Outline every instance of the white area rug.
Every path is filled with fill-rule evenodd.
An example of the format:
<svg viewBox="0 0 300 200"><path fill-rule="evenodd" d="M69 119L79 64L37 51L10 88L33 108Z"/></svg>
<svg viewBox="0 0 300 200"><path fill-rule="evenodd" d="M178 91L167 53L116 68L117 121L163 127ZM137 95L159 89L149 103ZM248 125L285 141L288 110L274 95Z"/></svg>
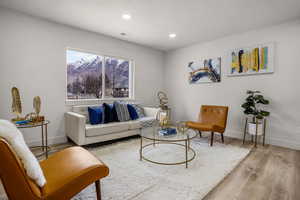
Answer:
<svg viewBox="0 0 300 200"><path fill-rule="evenodd" d="M231 172L234 168L250 151L250 149L227 145L222 144L215 142L213 147L210 147L205 139L194 139L191 144L197 155L194 160L189 163L189 167L187 170L184 165L169 166L159 165L139 160L139 139L134 139L129 141L116 143L111 145L89 149L92 153L107 164L110 169L110 175L101 181L102 191L102 199L105 200L200 200L222 180L227 175ZM177 161L184 158L184 149L179 146L171 145L158 145L155 150L148 149L144 150L147 156L161 161ZM88 187L71 200L96 200L94 184Z"/></svg>

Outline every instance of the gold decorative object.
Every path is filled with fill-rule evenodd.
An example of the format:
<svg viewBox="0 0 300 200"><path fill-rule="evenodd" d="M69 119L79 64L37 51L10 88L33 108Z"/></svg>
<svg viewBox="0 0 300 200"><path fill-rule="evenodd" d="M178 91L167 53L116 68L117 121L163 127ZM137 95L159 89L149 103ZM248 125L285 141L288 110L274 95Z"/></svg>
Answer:
<svg viewBox="0 0 300 200"><path fill-rule="evenodd" d="M170 126L171 125L170 114L170 109L167 104L168 104L168 99L167 94L161 91L160 90L157 94L159 101L160 106L159 104L160 109L157 114L157 117L156 117L159 122L160 127L162 128L166 128Z"/></svg>
<svg viewBox="0 0 300 200"><path fill-rule="evenodd" d="M23 120L23 118L21 118L22 110L22 106L21 102L20 95L18 88L14 87L11 89L12 99L12 112L17 116L14 120L13 118L12 121L16 121Z"/></svg>
<svg viewBox="0 0 300 200"><path fill-rule="evenodd" d="M41 100L39 96L35 96L37 97L34 97L33 102L33 107L37 116L39 116L39 115L41 108Z"/></svg>
<svg viewBox="0 0 300 200"><path fill-rule="evenodd" d="M37 117L37 114L34 112L30 113L25 116L25 119L31 121L32 122L36 122L37 120L36 121Z"/></svg>
<svg viewBox="0 0 300 200"><path fill-rule="evenodd" d="M181 133L185 133L188 129L187 125L186 127L186 122L184 121L179 121L181 122L177 122L176 126L177 130Z"/></svg>
<svg viewBox="0 0 300 200"><path fill-rule="evenodd" d="M169 115L168 110L164 110L160 109L159 110L157 113L156 119L159 123L159 126L163 129L168 127L171 126L171 123Z"/></svg>
<svg viewBox="0 0 300 200"><path fill-rule="evenodd" d="M35 96L37 97L34 97L33 102L33 107L35 112L34 113L30 113L28 114L29 116L29 120L35 123L37 122L41 122L44 121L44 116L41 116L39 115L41 110L41 98L39 96Z"/></svg>
<svg viewBox="0 0 300 200"><path fill-rule="evenodd" d="M159 106L160 108L165 110L168 109L168 105L167 107L168 102L168 98L166 94L167 93L165 93L161 91L159 91L157 95L159 100L160 106Z"/></svg>

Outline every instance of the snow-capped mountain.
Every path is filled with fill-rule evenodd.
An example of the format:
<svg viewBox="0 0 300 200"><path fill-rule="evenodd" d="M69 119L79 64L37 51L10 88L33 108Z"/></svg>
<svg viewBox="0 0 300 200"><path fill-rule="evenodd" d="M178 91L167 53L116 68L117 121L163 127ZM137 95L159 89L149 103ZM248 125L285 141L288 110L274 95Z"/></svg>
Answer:
<svg viewBox="0 0 300 200"><path fill-rule="evenodd" d="M68 67L68 75L75 76L73 75L78 75L84 73L99 73L99 71L101 75L102 65L102 59L98 56L94 56L96 57L90 57L86 59L82 59L73 63L68 64L67 69Z"/></svg>
<svg viewBox="0 0 300 200"><path fill-rule="evenodd" d="M89 76L100 77L102 73L103 60L101 57L97 56L91 56L84 59L79 60L73 63L69 63L67 67L68 79L68 83L71 83L78 79L81 81L85 80L85 79L89 74ZM107 60L106 64L105 69L106 78L109 80L105 81L110 83L114 82L114 87L128 87L129 71L129 65L128 61L124 61L120 64L119 64L117 59L109 59L111 60Z"/></svg>

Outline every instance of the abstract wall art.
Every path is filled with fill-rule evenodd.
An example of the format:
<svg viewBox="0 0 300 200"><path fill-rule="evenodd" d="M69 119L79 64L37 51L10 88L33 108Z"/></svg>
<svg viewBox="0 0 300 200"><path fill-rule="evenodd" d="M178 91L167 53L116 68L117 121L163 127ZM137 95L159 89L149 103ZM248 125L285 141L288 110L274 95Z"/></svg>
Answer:
<svg viewBox="0 0 300 200"><path fill-rule="evenodd" d="M248 75L259 74L274 73L273 60L274 43L269 43L269 44L259 45L251 47L245 48L238 48L231 51L230 52L230 64L229 71L228 75L231 76Z"/></svg>
<svg viewBox="0 0 300 200"><path fill-rule="evenodd" d="M221 80L221 56L217 58L209 59L205 59L201 61L198 62L194 61L188 63L189 75L189 83L192 84L203 83L207 83L220 82Z"/></svg>

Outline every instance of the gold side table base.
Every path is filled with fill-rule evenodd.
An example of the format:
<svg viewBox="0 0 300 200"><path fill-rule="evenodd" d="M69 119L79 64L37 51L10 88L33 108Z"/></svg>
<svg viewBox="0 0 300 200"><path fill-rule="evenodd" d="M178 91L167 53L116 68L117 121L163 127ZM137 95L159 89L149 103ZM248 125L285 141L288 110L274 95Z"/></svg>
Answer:
<svg viewBox="0 0 300 200"><path fill-rule="evenodd" d="M48 154L51 149L49 146L31 146L30 149L33 150L37 149L41 149L42 152L38 154L33 154L37 157L39 157L45 155L47 159L48 155Z"/></svg>

